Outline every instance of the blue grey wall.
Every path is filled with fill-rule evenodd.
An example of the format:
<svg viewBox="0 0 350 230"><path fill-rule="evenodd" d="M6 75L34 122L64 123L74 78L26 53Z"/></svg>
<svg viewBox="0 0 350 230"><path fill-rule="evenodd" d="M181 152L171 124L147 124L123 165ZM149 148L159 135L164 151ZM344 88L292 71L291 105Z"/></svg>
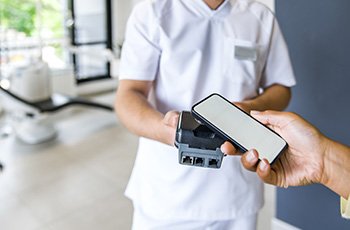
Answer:
<svg viewBox="0 0 350 230"><path fill-rule="evenodd" d="M350 0L276 0L276 13L290 50L291 57L298 83L293 90L293 99L288 110L297 112L313 123L324 133L330 137L350 146ZM350 222L341 218L339 207L339 197L328 189L319 185L306 186L308 187L281 189L277 190L277 218L303 229L333 230L350 229Z"/></svg>

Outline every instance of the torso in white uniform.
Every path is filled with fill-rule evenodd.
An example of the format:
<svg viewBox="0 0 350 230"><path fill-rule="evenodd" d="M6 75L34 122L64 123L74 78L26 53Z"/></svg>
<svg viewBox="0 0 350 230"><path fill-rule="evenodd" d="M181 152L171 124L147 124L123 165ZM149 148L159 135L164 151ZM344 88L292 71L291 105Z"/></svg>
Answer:
<svg viewBox="0 0 350 230"><path fill-rule="evenodd" d="M259 89L275 84L290 86L295 84L294 77L285 43L273 14L263 5L248 0L226 1L214 12L201 0L155 0L142 2L136 6L128 22L126 38L123 48L120 75L121 79L128 79L154 81L154 99L156 108L164 113L170 110L189 110L194 103L214 92L219 93L232 101L240 101L258 96ZM263 187L256 175L242 168L239 157L225 157L221 169L206 169L179 165L178 160L177 149L151 140L141 138L134 169L126 191L127 195L149 215L153 217L166 219L173 218L181 219L208 220L228 219L257 212L263 205Z"/></svg>

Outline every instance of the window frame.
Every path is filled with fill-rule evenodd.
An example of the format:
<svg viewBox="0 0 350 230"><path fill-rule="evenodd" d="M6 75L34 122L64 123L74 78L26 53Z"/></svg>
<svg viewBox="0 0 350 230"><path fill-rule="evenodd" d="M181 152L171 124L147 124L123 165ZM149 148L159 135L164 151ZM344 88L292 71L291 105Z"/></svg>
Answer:
<svg viewBox="0 0 350 230"><path fill-rule="evenodd" d="M106 41L82 42L76 42L76 27L74 23L76 19L75 8L75 0L68 0L68 9L71 14L71 18L73 22L69 29L69 35L72 46L78 48L84 46L104 45L108 49L113 51L113 41L112 18L112 0L105 0L105 7L106 7L105 11L106 15L105 19L106 31ZM79 72L79 67L77 61L77 56L80 54L73 53L71 56L73 65L74 73L77 84L79 84L92 81L109 79L112 78L111 73L111 65L110 61L106 60L106 75L93 75L86 78L79 78L78 74Z"/></svg>

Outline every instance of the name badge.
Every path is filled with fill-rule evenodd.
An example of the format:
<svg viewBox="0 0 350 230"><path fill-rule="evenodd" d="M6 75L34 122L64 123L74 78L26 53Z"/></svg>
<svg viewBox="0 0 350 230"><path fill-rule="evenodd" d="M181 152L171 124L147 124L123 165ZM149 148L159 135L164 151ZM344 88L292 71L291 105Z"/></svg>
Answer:
<svg viewBox="0 0 350 230"><path fill-rule="evenodd" d="M234 53L235 59L242 60L256 61L257 59L257 51L256 47L240 46L236 45L235 47L235 51Z"/></svg>

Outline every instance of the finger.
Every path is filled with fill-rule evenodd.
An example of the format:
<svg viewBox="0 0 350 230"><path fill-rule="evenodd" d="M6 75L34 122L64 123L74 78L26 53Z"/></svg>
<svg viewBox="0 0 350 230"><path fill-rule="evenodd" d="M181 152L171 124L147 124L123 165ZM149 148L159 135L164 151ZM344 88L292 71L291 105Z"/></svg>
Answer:
<svg viewBox="0 0 350 230"><path fill-rule="evenodd" d="M259 156L257 151L253 149L254 150L250 150L244 154L241 158L242 165L248 170L251 171L255 172L256 171L259 160Z"/></svg>
<svg viewBox="0 0 350 230"><path fill-rule="evenodd" d="M226 141L225 143L224 141L224 145L223 143L220 148L222 152L226 155L237 155L240 153L237 150L230 142Z"/></svg>
<svg viewBox="0 0 350 230"><path fill-rule="evenodd" d="M239 102L234 102L233 104L241 109L243 109L243 104Z"/></svg>
<svg viewBox="0 0 350 230"><path fill-rule="evenodd" d="M250 111L249 106L247 104L240 102L235 102L234 104L242 110L246 112L247 113L251 112Z"/></svg>
<svg viewBox="0 0 350 230"><path fill-rule="evenodd" d="M179 113L176 111L172 111L172 115L171 117L170 124L172 127L176 127L178 123L179 119Z"/></svg>
<svg viewBox="0 0 350 230"><path fill-rule="evenodd" d="M275 171L271 170L271 166L270 165L266 159L262 159L258 165L257 170L258 177L259 176L263 182L274 185L277 185L278 180L277 179L277 175Z"/></svg>
<svg viewBox="0 0 350 230"><path fill-rule="evenodd" d="M264 112L256 111L251 111L251 113L250 114L256 119L262 123L266 125L268 125L276 127L282 127L289 123L290 122L295 119L296 114L295 114L288 112L268 111L270 110L266 111L262 111Z"/></svg>

